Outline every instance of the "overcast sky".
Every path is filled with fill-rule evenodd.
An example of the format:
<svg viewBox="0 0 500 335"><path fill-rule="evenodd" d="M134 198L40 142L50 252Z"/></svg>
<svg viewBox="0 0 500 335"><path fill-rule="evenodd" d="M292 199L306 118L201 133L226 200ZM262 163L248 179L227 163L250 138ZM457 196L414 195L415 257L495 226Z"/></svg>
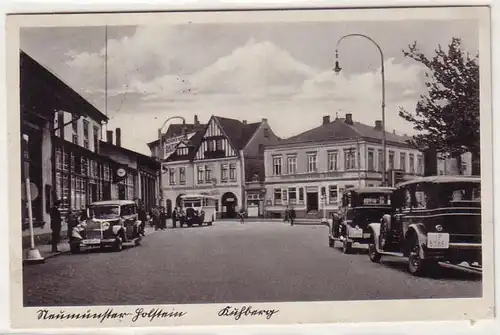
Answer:
<svg viewBox="0 0 500 335"><path fill-rule="evenodd" d="M464 49L475 55L478 50L478 35L477 22L472 20L418 21L386 22L324 22L228 24L198 24L108 27L108 102L109 130L122 127L122 142L125 147L149 155L149 151L145 143L156 139L158 129L166 118L177 115L185 116L190 123L196 113L202 122L206 122L212 114L236 118L250 122L266 117L277 136L288 137L319 125L323 115L340 116L352 112L354 120L370 124L381 118L381 94L380 59L377 49L368 41L357 37L345 39L339 47L341 74L336 76L332 70L335 59L335 43L343 35L351 33L367 34L378 42L384 52L386 77L386 126L389 131L412 134L412 127L398 116L399 105L413 111L420 94L424 92L424 69L416 62L404 58L401 50L416 41L423 52L431 56L439 43L446 47L453 36L462 38ZM21 33L21 48L36 60L50 70L104 113L105 67L104 63L105 27L58 28L22 28Z"/></svg>

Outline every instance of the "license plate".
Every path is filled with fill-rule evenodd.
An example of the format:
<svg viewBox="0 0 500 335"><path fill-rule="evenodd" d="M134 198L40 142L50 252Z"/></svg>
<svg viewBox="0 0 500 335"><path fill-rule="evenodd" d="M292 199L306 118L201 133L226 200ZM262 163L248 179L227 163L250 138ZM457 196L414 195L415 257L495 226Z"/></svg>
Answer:
<svg viewBox="0 0 500 335"><path fill-rule="evenodd" d="M85 245L99 244L100 242L100 240L98 239L86 239L88 240L84 240L81 242Z"/></svg>
<svg viewBox="0 0 500 335"><path fill-rule="evenodd" d="M363 230L361 229L351 228L349 231L349 237L356 238L363 238Z"/></svg>
<svg viewBox="0 0 500 335"><path fill-rule="evenodd" d="M427 236L427 247L430 249L448 249L449 247L449 234L447 233L428 233Z"/></svg>

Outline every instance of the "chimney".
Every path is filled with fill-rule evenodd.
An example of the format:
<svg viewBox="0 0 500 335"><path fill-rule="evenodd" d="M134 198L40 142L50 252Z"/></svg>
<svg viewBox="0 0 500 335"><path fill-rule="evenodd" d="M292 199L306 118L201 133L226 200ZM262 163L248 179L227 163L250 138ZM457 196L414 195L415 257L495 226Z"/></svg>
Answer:
<svg viewBox="0 0 500 335"><path fill-rule="evenodd" d="M324 116L323 117L323 125L330 123L330 116L328 115Z"/></svg>
<svg viewBox="0 0 500 335"><path fill-rule="evenodd" d="M116 141L115 145L119 147L121 147L121 128L116 128L116 132L115 137L116 135Z"/></svg>
<svg viewBox="0 0 500 335"><path fill-rule="evenodd" d="M108 130L107 133L107 143L112 144L113 144L113 131Z"/></svg>
<svg viewBox="0 0 500 335"><path fill-rule="evenodd" d="M247 120L242 120L242 123L246 125L247 124Z"/></svg>
<svg viewBox="0 0 500 335"><path fill-rule="evenodd" d="M194 115L194 125L199 125L199 122L198 115Z"/></svg>
<svg viewBox="0 0 500 335"><path fill-rule="evenodd" d="M262 118L262 122L267 123L268 121L268 119L266 118Z"/></svg>
<svg viewBox="0 0 500 335"><path fill-rule="evenodd" d="M375 129L378 130L382 130L382 121L380 120L376 120L375 123Z"/></svg>
<svg viewBox="0 0 500 335"><path fill-rule="evenodd" d="M345 123L349 125L353 125L352 113L351 115L351 113L347 113L345 116Z"/></svg>
<svg viewBox="0 0 500 335"><path fill-rule="evenodd" d="M396 132L397 131L393 130L393 134L396 134Z"/></svg>

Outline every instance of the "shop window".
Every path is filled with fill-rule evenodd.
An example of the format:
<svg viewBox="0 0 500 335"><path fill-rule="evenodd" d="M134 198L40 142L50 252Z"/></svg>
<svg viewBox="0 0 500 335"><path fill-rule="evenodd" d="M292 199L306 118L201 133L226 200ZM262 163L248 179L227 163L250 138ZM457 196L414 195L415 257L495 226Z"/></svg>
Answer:
<svg viewBox="0 0 500 335"><path fill-rule="evenodd" d="M281 189L277 188L279 189L274 189L274 203L275 205L279 205L282 204L282 194Z"/></svg>

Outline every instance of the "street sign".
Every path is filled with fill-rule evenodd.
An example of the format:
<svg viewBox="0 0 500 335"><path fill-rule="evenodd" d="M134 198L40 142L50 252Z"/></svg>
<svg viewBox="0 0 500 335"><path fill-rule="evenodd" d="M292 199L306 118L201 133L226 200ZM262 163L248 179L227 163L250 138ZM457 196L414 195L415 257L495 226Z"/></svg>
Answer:
<svg viewBox="0 0 500 335"><path fill-rule="evenodd" d="M36 185L32 182L30 182L30 188L31 200L33 201L37 199L39 195L39 191ZM26 185L23 181L22 186L22 192L21 194L22 200L27 200L26 193Z"/></svg>

